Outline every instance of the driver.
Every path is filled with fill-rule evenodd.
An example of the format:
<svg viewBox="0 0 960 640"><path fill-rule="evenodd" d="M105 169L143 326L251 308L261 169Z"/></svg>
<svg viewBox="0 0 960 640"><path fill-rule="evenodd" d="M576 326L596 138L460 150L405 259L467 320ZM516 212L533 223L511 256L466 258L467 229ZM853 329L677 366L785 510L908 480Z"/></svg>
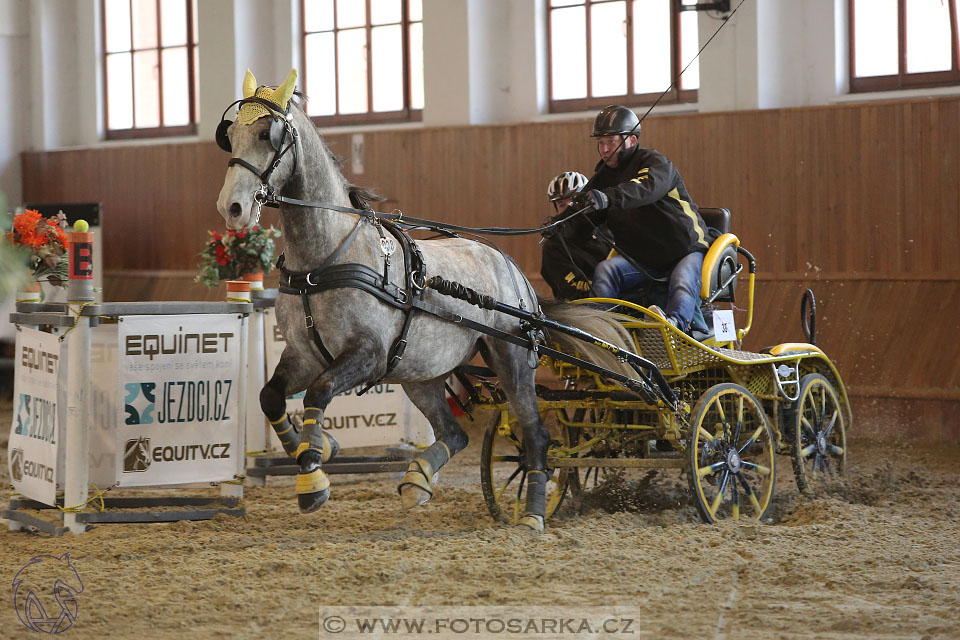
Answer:
<svg viewBox="0 0 960 640"><path fill-rule="evenodd" d="M596 116L591 137L596 138L600 161L593 176L583 190L576 194L572 204L577 209L590 205L597 212L589 214L594 221L606 223L621 254L599 263L594 272L592 294L597 297L622 299L639 288L660 282L668 286L664 319L683 331L689 331L700 305L699 293L703 260L711 241L708 230L673 163L657 151L638 147L639 120L632 110L622 106L607 106Z"/></svg>

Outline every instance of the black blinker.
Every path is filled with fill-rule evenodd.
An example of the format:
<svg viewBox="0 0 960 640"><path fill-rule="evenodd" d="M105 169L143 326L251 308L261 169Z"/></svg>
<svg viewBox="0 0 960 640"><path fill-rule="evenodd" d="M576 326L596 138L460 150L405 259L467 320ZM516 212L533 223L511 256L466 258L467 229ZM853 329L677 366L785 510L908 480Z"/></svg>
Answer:
<svg viewBox="0 0 960 640"><path fill-rule="evenodd" d="M215 138L217 144L222 150L232 153L232 146L227 133L228 128L232 125L232 121L224 119L220 123L216 131Z"/></svg>

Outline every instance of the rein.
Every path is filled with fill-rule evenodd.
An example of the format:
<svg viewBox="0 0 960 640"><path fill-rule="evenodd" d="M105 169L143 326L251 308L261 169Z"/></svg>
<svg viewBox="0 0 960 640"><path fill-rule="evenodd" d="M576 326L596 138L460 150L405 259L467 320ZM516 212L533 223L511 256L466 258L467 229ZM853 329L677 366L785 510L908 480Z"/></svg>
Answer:
<svg viewBox="0 0 960 640"><path fill-rule="evenodd" d="M425 227L431 230L470 233L481 235L508 236L516 236L543 233L568 222L577 216L592 212L593 206L588 206L564 218L541 227L533 228L489 227L477 228L437 222L431 220L403 215L402 211L387 213L364 209L346 207L319 201L306 201L279 195L274 192L265 192L259 191L253 196L261 206L278 207L282 204L287 204L309 208L318 208L364 216L368 218L385 220L409 227Z"/></svg>

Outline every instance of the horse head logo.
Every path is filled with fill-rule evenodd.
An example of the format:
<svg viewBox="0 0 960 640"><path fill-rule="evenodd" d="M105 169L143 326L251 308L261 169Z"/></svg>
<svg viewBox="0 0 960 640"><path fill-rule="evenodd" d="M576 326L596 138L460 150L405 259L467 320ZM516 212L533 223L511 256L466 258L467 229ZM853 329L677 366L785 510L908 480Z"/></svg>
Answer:
<svg viewBox="0 0 960 640"><path fill-rule="evenodd" d="M145 471L150 467L151 461L148 454L150 439L141 436L136 439L127 440L124 453L124 472L141 472Z"/></svg>
<svg viewBox="0 0 960 640"><path fill-rule="evenodd" d="M16 448L11 450L10 455L10 472L12 479L18 482L22 480L23 476L23 464L24 450L21 448Z"/></svg>
<svg viewBox="0 0 960 640"><path fill-rule="evenodd" d="M77 595L83 592L84 587L76 568L70 561L68 552L59 557L48 555L39 555L34 557L18 571L13 580L14 602L18 618L31 631L46 633L60 633L70 628L78 616Z"/></svg>

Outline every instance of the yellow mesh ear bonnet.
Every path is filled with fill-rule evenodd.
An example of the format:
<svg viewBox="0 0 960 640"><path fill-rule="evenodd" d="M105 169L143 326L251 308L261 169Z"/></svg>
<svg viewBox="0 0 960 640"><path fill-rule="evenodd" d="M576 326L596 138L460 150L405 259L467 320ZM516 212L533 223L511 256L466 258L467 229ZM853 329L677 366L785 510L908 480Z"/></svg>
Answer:
<svg viewBox="0 0 960 640"><path fill-rule="evenodd" d="M291 69L284 83L275 89L264 87L257 88L257 82L251 71L247 69L243 83L243 98L256 97L261 98L277 105L281 111L286 111L288 103L294 92L298 74L296 69ZM242 105L239 112L237 122L241 124L248 125L260 118L272 114L267 108L259 104L248 103Z"/></svg>

